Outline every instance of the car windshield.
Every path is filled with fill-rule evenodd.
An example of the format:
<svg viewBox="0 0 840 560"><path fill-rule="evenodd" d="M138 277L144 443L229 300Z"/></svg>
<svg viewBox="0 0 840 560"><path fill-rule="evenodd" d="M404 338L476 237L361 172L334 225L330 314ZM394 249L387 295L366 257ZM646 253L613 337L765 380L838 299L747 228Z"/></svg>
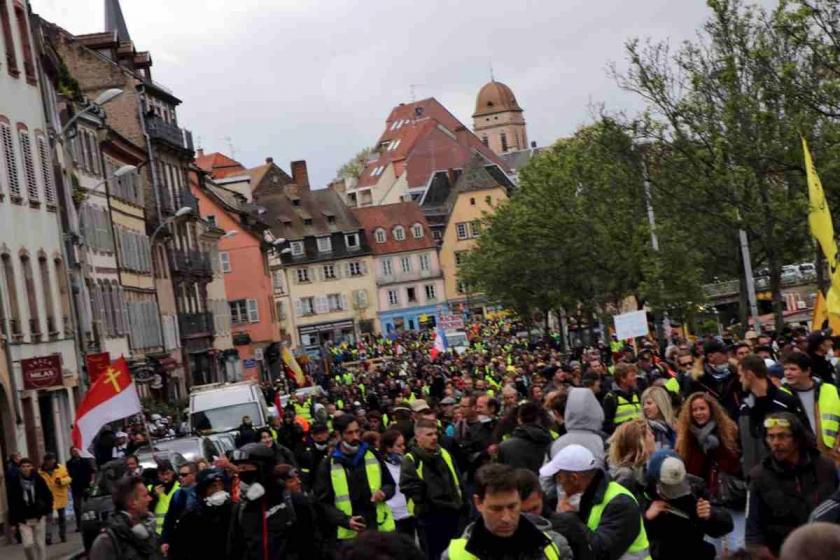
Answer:
<svg viewBox="0 0 840 560"><path fill-rule="evenodd" d="M200 440L194 439L181 439L179 440L172 440L155 442L155 446L159 449L171 450L180 453L189 459L193 459L197 456L201 456L202 451L201 450Z"/></svg>
<svg viewBox="0 0 840 560"><path fill-rule="evenodd" d="M451 346L467 346L467 340L466 335L462 334L456 334L454 335L447 335L447 343Z"/></svg>
<svg viewBox="0 0 840 560"><path fill-rule="evenodd" d="M250 416L252 420L258 421L261 416L258 403L252 402L250 403L244 403L194 412L191 417L191 423L193 430L201 434L206 434L224 432L235 430L241 425L243 416Z"/></svg>

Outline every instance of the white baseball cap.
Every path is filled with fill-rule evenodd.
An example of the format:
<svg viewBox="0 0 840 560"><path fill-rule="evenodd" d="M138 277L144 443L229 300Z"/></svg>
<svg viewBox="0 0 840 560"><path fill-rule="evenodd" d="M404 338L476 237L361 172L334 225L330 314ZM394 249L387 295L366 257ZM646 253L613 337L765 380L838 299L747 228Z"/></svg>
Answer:
<svg viewBox="0 0 840 560"><path fill-rule="evenodd" d="M562 471L567 472L584 472L593 470L597 468L597 462L592 452L584 446L576 444L572 444L563 448L547 463L540 470L540 475L544 477L552 477L558 472Z"/></svg>

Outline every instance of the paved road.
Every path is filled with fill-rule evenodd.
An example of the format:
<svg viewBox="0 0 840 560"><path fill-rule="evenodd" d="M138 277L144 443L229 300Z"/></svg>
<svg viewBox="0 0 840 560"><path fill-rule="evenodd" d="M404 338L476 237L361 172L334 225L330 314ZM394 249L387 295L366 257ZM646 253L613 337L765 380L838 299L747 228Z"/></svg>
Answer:
<svg viewBox="0 0 840 560"><path fill-rule="evenodd" d="M83 551L82 539L80 533L75 533L73 528L68 527L68 539L66 543L58 543L47 547L47 560L63 560L68 559ZM0 546L0 557L3 560L26 560L25 554L22 545L16 544L4 545Z"/></svg>

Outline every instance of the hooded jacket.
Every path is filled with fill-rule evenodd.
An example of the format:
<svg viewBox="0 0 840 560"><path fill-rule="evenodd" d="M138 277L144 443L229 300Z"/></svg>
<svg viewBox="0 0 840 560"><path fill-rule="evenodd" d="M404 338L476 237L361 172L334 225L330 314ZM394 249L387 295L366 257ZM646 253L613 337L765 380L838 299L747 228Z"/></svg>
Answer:
<svg viewBox="0 0 840 560"><path fill-rule="evenodd" d="M89 560L142 560L161 559L155 527L154 516L149 518L133 530L128 514L124 512L119 512L113 515L109 516L105 530L99 534L93 543L89 556Z"/></svg>
<svg viewBox="0 0 840 560"><path fill-rule="evenodd" d="M416 515L420 516L442 510L457 511L461 509L464 504L465 491L461 477L453 459L453 465L458 475L457 480L453 481L451 473L440 451L433 454L416 446L411 449L410 453L414 460L406 456L402 460L399 485L402 492L406 497L414 502ZM418 474L418 463L422 463L422 479Z"/></svg>
<svg viewBox="0 0 840 560"><path fill-rule="evenodd" d="M536 473L545 460L550 445L552 441L552 437L548 429L538 424L524 424L516 427L513 431L511 437L501 443L498 452L498 462L517 468L526 468Z"/></svg>
<svg viewBox="0 0 840 560"><path fill-rule="evenodd" d="M602 431L604 419L604 413L593 392L586 388L572 388L568 395L564 416L565 434L553 442L550 449L550 454L552 458L562 449L572 444L578 444L584 446L592 452L598 462L599 467L603 469L606 455L605 450L605 435Z"/></svg>

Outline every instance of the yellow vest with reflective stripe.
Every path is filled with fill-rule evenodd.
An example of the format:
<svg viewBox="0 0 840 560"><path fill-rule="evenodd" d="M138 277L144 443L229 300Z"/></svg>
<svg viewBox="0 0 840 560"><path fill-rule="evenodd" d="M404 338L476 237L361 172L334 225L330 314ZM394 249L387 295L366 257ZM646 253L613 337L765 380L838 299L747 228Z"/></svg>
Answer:
<svg viewBox="0 0 840 560"><path fill-rule="evenodd" d="M838 429L840 429L840 398L836 387L827 383L820 383L819 388L818 405L819 411L820 425L822 442L829 450L833 450L837 439Z"/></svg>
<svg viewBox="0 0 840 560"><path fill-rule="evenodd" d="M305 403L301 404L296 401L294 403L295 412L296 416L301 416L308 422L312 422L311 407L311 400L308 399Z"/></svg>
<svg viewBox="0 0 840 560"><path fill-rule="evenodd" d="M465 537L451 540L447 552L449 560L478 560L478 558L466 550L467 540ZM559 551L553 541L543 549L543 555L546 560L560 560ZM550 540L550 536L546 535Z"/></svg>
<svg viewBox="0 0 840 560"><path fill-rule="evenodd" d="M600 523L601 517L606 506L616 497L622 495L628 496L636 502L635 498L631 492L618 483L611 481L608 485L601 503L593 505L587 520L587 526L591 531L596 531ZM649 549L649 544L643 522L640 514L640 529L636 538L625 553L618 560L651 560Z"/></svg>
<svg viewBox="0 0 840 560"><path fill-rule="evenodd" d="M165 493L158 496L157 502L153 512L156 519L156 533L161 535L165 517L170 505L171 500L174 494L180 487L179 482L175 482L172 487L169 493ZM148 487L149 493L154 492L154 485L149 485Z"/></svg>
<svg viewBox="0 0 840 560"><path fill-rule="evenodd" d="M331 457L331 480L335 499L334 506L349 517L353 515L346 472L340 463L334 462ZM369 485L371 496L382 487L382 474L379 462L374 454L369 450L365 452L364 459L367 480ZM368 528L388 533L395 530L395 522L390 508L386 502L376 502L377 527ZM337 531L337 539L352 539L357 535L356 531L338 526Z"/></svg>
<svg viewBox="0 0 840 560"><path fill-rule="evenodd" d="M638 395L634 393L629 401L622 396L615 394L617 405L614 421L616 425L642 417L641 416L641 403Z"/></svg>
<svg viewBox="0 0 840 560"><path fill-rule="evenodd" d="M457 491L459 499L463 499L460 486L460 481L454 466L451 456L446 449L441 447L440 450L441 455L449 470ZM407 453L406 457L417 464L416 469L418 477L423 481L423 461L416 461L416 460L412 453ZM407 501L407 509L410 514L414 516L414 505L413 500L409 499Z"/></svg>
<svg viewBox="0 0 840 560"><path fill-rule="evenodd" d="M665 388L672 393L676 394L680 394L680 388L679 381L674 377L670 377L665 383Z"/></svg>

